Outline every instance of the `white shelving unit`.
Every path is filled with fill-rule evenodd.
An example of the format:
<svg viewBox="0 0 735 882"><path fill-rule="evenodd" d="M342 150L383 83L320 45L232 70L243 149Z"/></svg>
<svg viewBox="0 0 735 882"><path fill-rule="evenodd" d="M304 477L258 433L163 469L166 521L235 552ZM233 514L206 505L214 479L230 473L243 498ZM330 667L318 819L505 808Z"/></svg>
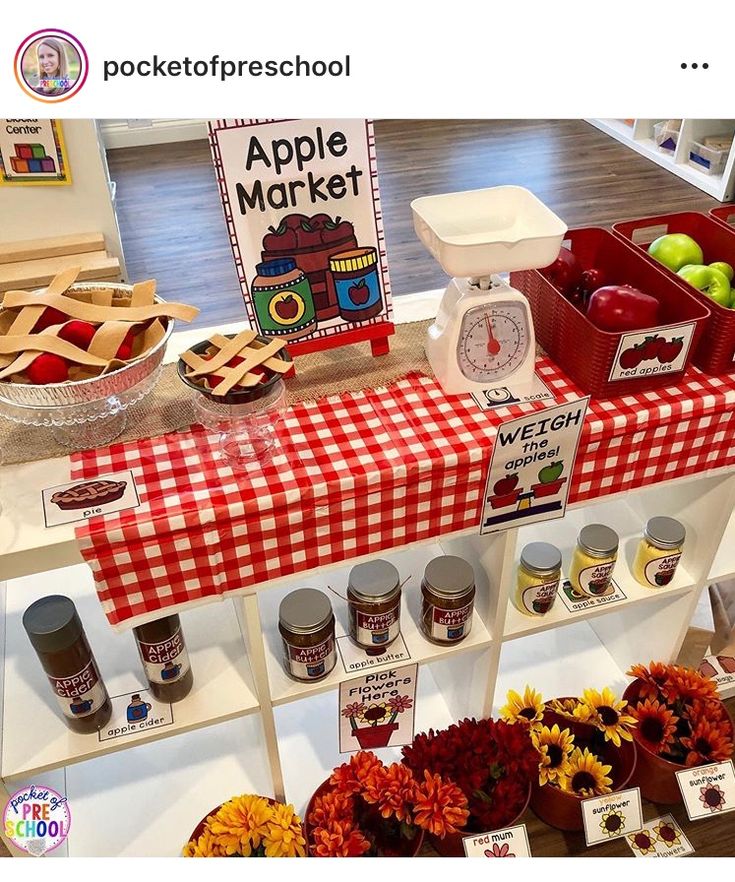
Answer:
<svg viewBox="0 0 735 882"><path fill-rule="evenodd" d="M707 135L730 133L735 132L735 120L717 120L683 119L676 149L673 153L659 148L654 139L654 125L661 120L635 119L632 126L621 119L587 119L589 123L597 128L722 202L731 201L735 193L735 142L731 149L722 174L710 175L689 163L689 153L691 144Z"/></svg>
<svg viewBox="0 0 735 882"><path fill-rule="evenodd" d="M285 592L309 585L344 596L350 564L329 567L261 585L258 590L181 612L182 624L191 655L195 686L188 698L174 706L175 724L114 742L70 733L58 716L41 668L21 626L22 613L33 600L48 593L66 593L75 600L110 693L124 694L145 686L131 633L114 634L106 623L86 564L81 564L70 528L43 529L38 504L41 488L66 481L64 460L0 468L0 570L7 581L0 586L0 804L24 783L52 786L68 795L73 819L70 839L58 855L176 855L199 820L214 806L238 792L255 792L290 800L302 813L312 792L345 757L338 753L337 698L339 683L351 677L340 665L320 684L299 684L287 678L282 669L276 610ZM416 731L443 727L466 716L486 716L504 703L506 690L532 684L548 698L578 693L584 686L624 688L628 668L633 662L676 658L700 595L709 578L735 573L735 520L729 520L735 501L735 471L719 471L626 493L569 509L565 518L482 537L474 530L386 553L405 579L401 630L413 662L419 663ZM520 549L534 538L558 544L567 568L580 525L595 522L610 523L621 535L621 555L614 575L626 596L623 601L569 613L559 599L545 618L525 617L511 604ZM440 553L458 554L473 564L478 584L471 636L455 647L438 647L424 640L418 625L420 583L425 563ZM675 582L663 589L646 589L634 582L630 569L635 546L646 519L657 514L677 515L688 529L685 551ZM339 635L346 633L346 603L331 594ZM400 307L412 319L411 303L433 310L436 301L424 296ZM170 351L189 346L191 335L180 335ZM385 750L384 757L399 757L399 748Z"/></svg>

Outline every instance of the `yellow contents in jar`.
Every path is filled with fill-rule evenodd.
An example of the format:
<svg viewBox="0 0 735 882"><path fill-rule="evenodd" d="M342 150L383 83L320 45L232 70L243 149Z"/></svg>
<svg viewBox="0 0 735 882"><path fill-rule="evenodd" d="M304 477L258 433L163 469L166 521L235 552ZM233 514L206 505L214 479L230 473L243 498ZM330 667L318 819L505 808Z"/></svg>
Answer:
<svg viewBox="0 0 735 882"><path fill-rule="evenodd" d="M574 552L569 574L569 579L573 588L577 593L590 596L601 596L607 594L611 588L613 570L616 565L619 540L614 530L603 525L593 524L584 527L580 532L577 546Z"/></svg>
<svg viewBox="0 0 735 882"><path fill-rule="evenodd" d="M676 519L665 517L656 517L648 521L644 535L639 544L633 566L633 575L637 582L647 587L662 588L669 584L673 579L682 553L685 536L685 528Z"/></svg>
<svg viewBox="0 0 735 882"><path fill-rule="evenodd" d="M561 575L561 554L556 547L547 543L535 542L526 545L523 549L518 570L514 604L521 613L531 616L543 616L550 610L556 598Z"/></svg>

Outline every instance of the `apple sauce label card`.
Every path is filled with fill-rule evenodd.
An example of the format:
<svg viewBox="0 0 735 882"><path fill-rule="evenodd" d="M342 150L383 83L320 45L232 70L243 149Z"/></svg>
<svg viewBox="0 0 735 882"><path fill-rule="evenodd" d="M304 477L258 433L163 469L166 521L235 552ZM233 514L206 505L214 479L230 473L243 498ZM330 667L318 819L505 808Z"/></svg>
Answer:
<svg viewBox="0 0 735 882"><path fill-rule="evenodd" d="M544 520L563 517L565 510L589 397L550 407L504 422L498 426L486 482L480 529L483 534Z"/></svg>
<svg viewBox="0 0 735 882"><path fill-rule="evenodd" d="M410 660L411 656L408 650L403 636L399 633L398 637L388 647L382 646L376 646L370 649L365 649L358 646L347 636L338 637L336 641L340 659L346 673L353 673L368 669L380 667Z"/></svg>
<svg viewBox="0 0 735 882"><path fill-rule="evenodd" d="M675 857L688 855L694 853L694 849L679 825L671 815L666 815L646 822L641 830L627 835L626 840L635 857Z"/></svg>
<svg viewBox="0 0 735 882"><path fill-rule="evenodd" d="M494 387L471 393L473 399L480 409L486 411L493 411L514 405L546 400L554 400L553 394L538 375L534 373L531 390L525 394L519 394L506 386Z"/></svg>
<svg viewBox="0 0 735 882"><path fill-rule="evenodd" d="M158 701L148 689L141 688L136 692L111 697L112 713L110 720L98 733L99 742L112 741L171 725L174 723L173 708L170 703Z"/></svg>
<svg viewBox="0 0 735 882"><path fill-rule="evenodd" d="M624 592L614 580L610 580L606 585L604 593L595 595L589 595L578 591L574 588L569 580L564 580L561 585L560 596L562 601L570 612L574 612L600 606L607 605L625 600L626 596ZM592 582L591 587L596 583Z"/></svg>
<svg viewBox="0 0 735 882"><path fill-rule="evenodd" d="M133 473L129 470L124 472L71 482L66 484L44 489L42 495L45 525L51 527L88 519L93 517L138 507L140 502Z"/></svg>
<svg viewBox="0 0 735 882"><path fill-rule="evenodd" d="M735 767L732 760L715 764L686 769L676 773L677 780L689 819L693 821L698 819L709 818L735 810Z"/></svg>
<svg viewBox="0 0 735 882"><path fill-rule="evenodd" d="M639 787L586 799L581 802L586 842L588 846L619 838L640 830L643 825L641 799Z"/></svg>
<svg viewBox="0 0 735 882"><path fill-rule="evenodd" d="M662 328L650 332L626 334L621 339L609 377L611 382L680 371L684 365L689 352L695 328L695 323L684 324Z"/></svg>
<svg viewBox="0 0 735 882"><path fill-rule="evenodd" d="M467 836L463 837L462 843L467 857L485 857L489 858L506 857L531 857L530 846L526 826L522 824L511 828Z"/></svg>

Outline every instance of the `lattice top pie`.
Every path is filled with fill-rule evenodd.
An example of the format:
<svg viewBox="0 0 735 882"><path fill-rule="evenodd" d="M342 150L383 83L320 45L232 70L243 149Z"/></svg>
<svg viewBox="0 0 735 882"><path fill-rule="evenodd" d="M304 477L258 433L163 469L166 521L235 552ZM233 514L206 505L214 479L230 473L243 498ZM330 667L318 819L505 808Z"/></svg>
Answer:
<svg viewBox="0 0 735 882"><path fill-rule="evenodd" d="M115 501L122 497L127 485L127 481L114 481L107 479L99 479L85 482L57 492L53 494L50 501L61 509L68 510L88 508Z"/></svg>

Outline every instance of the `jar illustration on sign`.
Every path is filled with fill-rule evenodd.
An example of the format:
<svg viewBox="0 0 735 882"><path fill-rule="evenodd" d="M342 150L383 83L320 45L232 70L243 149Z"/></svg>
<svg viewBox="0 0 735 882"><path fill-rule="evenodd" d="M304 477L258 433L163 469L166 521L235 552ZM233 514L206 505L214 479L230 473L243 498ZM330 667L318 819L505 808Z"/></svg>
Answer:
<svg viewBox="0 0 735 882"><path fill-rule="evenodd" d="M282 258L262 262L256 266L257 275L252 282L251 291L257 320L261 333L265 336L293 340L306 336L316 329L316 315L310 283L303 271L297 267L296 261L290 258Z"/></svg>
<svg viewBox="0 0 735 882"><path fill-rule="evenodd" d="M143 702L139 694L133 694L133 695L127 709L127 718L128 722L137 722L146 719L152 707L150 703Z"/></svg>
<svg viewBox="0 0 735 882"><path fill-rule="evenodd" d="M370 247L363 247L341 252L330 257L327 283L336 298L340 315L345 321L356 322L365 321L381 313L383 309L383 302L378 265L377 249Z"/></svg>

